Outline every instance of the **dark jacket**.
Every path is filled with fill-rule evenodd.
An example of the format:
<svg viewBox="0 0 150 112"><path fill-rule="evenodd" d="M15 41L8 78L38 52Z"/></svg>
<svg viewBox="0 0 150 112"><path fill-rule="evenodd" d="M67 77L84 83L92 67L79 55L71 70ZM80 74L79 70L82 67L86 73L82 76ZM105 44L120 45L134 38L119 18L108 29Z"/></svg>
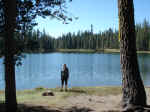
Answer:
<svg viewBox="0 0 150 112"><path fill-rule="evenodd" d="M67 67L66 68L64 71L61 71L61 79L68 79L69 77L69 71Z"/></svg>

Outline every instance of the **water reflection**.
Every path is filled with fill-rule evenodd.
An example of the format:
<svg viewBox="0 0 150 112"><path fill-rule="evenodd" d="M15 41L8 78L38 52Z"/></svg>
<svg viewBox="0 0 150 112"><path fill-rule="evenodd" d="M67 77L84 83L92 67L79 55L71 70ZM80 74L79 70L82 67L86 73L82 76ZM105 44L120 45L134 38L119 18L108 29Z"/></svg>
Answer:
<svg viewBox="0 0 150 112"><path fill-rule="evenodd" d="M149 84L150 80L149 82L150 76L150 68L149 70L150 66L149 59L150 59L150 55L148 54L141 54L137 57L139 57L139 61L140 65L139 63L141 75L144 81L145 85L149 85L150 83Z"/></svg>

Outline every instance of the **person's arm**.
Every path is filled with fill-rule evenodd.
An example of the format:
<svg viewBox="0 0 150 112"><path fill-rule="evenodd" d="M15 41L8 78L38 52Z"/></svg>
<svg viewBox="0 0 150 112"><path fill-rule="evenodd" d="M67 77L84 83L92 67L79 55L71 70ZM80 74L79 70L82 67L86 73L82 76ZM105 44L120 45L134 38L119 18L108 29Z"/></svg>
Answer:
<svg viewBox="0 0 150 112"><path fill-rule="evenodd" d="M67 67L68 76L68 80L69 78L69 69Z"/></svg>
<svg viewBox="0 0 150 112"><path fill-rule="evenodd" d="M62 81L63 72L62 70L61 73L61 79Z"/></svg>

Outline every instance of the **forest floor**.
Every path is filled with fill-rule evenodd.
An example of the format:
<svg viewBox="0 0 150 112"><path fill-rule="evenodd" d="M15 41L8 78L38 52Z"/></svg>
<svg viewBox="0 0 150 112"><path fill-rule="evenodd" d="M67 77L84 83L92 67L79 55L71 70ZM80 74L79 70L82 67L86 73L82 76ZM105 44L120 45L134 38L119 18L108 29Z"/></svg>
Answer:
<svg viewBox="0 0 150 112"><path fill-rule="evenodd" d="M66 93L65 91L61 92L59 88L47 89L45 88L40 87L32 90L29 90L17 91L17 98L19 110L18 112L120 112L121 110L121 98L122 96L121 91L121 87L77 87L69 88L69 89ZM4 91L0 91L0 112L3 112L4 110L4 104L1 102L4 102ZM149 105L150 103L150 88L147 87L146 89L147 97L147 101ZM42 96L42 92L43 93L49 91L50 91L54 93L54 96Z"/></svg>

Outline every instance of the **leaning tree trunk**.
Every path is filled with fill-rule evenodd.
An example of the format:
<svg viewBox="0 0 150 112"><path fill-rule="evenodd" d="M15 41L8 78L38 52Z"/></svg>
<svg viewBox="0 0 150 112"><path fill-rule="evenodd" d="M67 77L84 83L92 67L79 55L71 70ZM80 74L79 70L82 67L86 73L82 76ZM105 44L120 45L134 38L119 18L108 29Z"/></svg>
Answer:
<svg viewBox="0 0 150 112"><path fill-rule="evenodd" d="M119 18L119 27L120 45L120 52L121 62L122 78L122 83L123 87L122 88L123 92L123 96L122 100L124 109L125 107L127 108L132 105L143 106L147 105L146 104L146 95L144 86L140 75L138 63L136 51L136 42L135 31L134 12L133 0L118 0Z"/></svg>
<svg viewBox="0 0 150 112"><path fill-rule="evenodd" d="M15 75L15 71L14 54L14 32L16 20L16 0L3 0L4 2L4 6L5 22L5 34L4 38L5 44L5 55L4 53L5 59L4 58L5 68L5 95L6 111L9 112L16 112L17 108L16 93Z"/></svg>

